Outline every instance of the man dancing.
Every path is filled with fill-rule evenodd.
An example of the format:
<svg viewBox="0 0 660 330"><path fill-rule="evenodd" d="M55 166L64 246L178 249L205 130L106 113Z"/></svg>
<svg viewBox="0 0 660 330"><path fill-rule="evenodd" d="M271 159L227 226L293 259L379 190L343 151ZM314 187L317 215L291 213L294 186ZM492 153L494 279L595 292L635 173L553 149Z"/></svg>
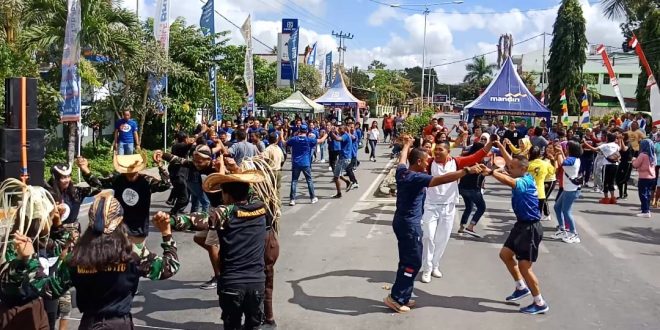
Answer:
<svg viewBox="0 0 660 330"><path fill-rule="evenodd" d="M411 150L413 142L412 137L406 135L402 137L404 145L396 171L397 192L396 209L392 225L398 242L399 261L396 279L390 294L384 299L384 303L393 310L399 313L408 312L415 303L411 298L415 278L422 265L422 230L421 226L422 212L427 187L433 187L457 180L469 173L478 173L483 169L479 165L437 176L432 176L427 174L428 155L423 149L417 148ZM405 165L409 161L409 168Z"/></svg>
<svg viewBox="0 0 660 330"><path fill-rule="evenodd" d="M542 225L540 223L541 214L538 205L538 195L534 180L528 172L529 161L523 155L515 155L507 164L506 169L508 175L501 169L493 171L486 169L483 174L491 174L500 182L512 188L512 207L517 220L502 248L499 255L516 283L515 289L512 295L506 297L506 301L517 301L529 295L531 290L534 299L531 305L521 308L520 312L528 314L538 314L547 312L549 307L542 297L539 282L532 269L532 264L537 261L539 247L543 237Z"/></svg>

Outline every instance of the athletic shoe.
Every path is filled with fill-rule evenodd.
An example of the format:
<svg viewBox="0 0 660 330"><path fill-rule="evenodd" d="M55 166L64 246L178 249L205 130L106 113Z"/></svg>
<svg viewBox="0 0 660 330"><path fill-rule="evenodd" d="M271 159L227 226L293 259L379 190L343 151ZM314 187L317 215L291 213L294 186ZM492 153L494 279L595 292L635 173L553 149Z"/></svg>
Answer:
<svg viewBox="0 0 660 330"><path fill-rule="evenodd" d="M422 273L421 280L422 283L427 283L431 282L431 272L427 271L423 271Z"/></svg>
<svg viewBox="0 0 660 330"><path fill-rule="evenodd" d="M551 216L549 215L545 216L544 216L540 219L543 221L549 221L551 220Z"/></svg>
<svg viewBox="0 0 660 330"><path fill-rule="evenodd" d="M332 166L331 168L329 165L328 170L332 172L333 171Z"/></svg>
<svg viewBox="0 0 660 330"><path fill-rule="evenodd" d="M610 200L609 204L617 204L617 199L615 197L611 197Z"/></svg>
<svg viewBox="0 0 660 330"><path fill-rule="evenodd" d="M567 237L567 233L563 230L557 230L552 236L551 234L551 238L557 240L561 240Z"/></svg>
<svg viewBox="0 0 660 330"><path fill-rule="evenodd" d="M384 301L385 305L394 311L398 313L405 313L410 311L410 307L409 307L405 305L401 305L396 301L389 295L384 299Z"/></svg>
<svg viewBox="0 0 660 330"><path fill-rule="evenodd" d="M342 198L342 194L340 193L336 194L331 197L335 199Z"/></svg>
<svg viewBox="0 0 660 330"><path fill-rule="evenodd" d="M546 313L549 309L549 307L546 302L546 304L542 306L537 305L534 303L526 307L521 308L520 311L522 313L529 314L533 315Z"/></svg>
<svg viewBox="0 0 660 330"><path fill-rule="evenodd" d="M358 183L354 183L352 190L353 189L359 189L359 184Z"/></svg>
<svg viewBox="0 0 660 330"><path fill-rule="evenodd" d="M580 243L581 241L578 235L576 234L569 234L567 233L566 237L562 238L562 241L566 243L572 244L576 243Z"/></svg>
<svg viewBox="0 0 660 330"><path fill-rule="evenodd" d="M509 296L504 299L508 302L510 302L517 301L531 294L530 290L526 287L523 289L517 289Z"/></svg>
<svg viewBox="0 0 660 330"><path fill-rule="evenodd" d="M407 303L404 305L410 308L412 308L416 306L416 301L412 299L409 299L408 303Z"/></svg>
<svg viewBox="0 0 660 330"><path fill-rule="evenodd" d="M599 201L600 204L611 204L610 201L611 203L611 199L609 198L601 198Z"/></svg>
<svg viewBox="0 0 660 330"><path fill-rule="evenodd" d="M217 279L214 275L210 280L200 285L200 289L207 290L216 289L217 287Z"/></svg>
<svg viewBox="0 0 660 330"><path fill-rule="evenodd" d="M321 163L326 163L328 162L324 159L322 159L318 162Z"/></svg>
<svg viewBox="0 0 660 330"><path fill-rule="evenodd" d="M295 200L291 200L289 204L289 206L295 206L296 204Z"/></svg>
<svg viewBox="0 0 660 330"><path fill-rule="evenodd" d="M317 197L314 197L313 199L312 197L311 204L316 204L318 202L318 198Z"/></svg>
<svg viewBox="0 0 660 330"><path fill-rule="evenodd" d="M475 232L475 231L468 228L464 228L464 232L476 238L482 238L482 236Z"/></svg>
<svg viewBox="0 0 660 330"><path fill-rule="evenodd" d="M644 218L651 218L651 214L650 212L648 213L642 213L636 214L637 217Z"/></svg>
<svg viewBox="0 0 660 330"><path fill-rule="evenodd" d="M443 276L443 275L441 271L440 272L438 268L434 268L432 272L431 273L432 276L438 278L442 278Z"/></svg>
<svg viewBox="0 0 660 330"><path fill-rule="evenodd" d="M349 182L346 189L346 192L348 192L353 188L354 184L353 182Z"/></svg>

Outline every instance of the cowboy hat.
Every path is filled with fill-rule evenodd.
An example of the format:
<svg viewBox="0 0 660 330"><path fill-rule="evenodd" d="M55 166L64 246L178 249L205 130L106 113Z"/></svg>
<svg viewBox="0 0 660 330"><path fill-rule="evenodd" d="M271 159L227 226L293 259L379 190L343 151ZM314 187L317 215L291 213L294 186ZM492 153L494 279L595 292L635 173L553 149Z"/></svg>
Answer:
<svg viewBox="0 0 660 330"><path fill-rule="evenodd" d="M142 152L138 154L128 155L121 155L115 154L113 158L113 165L115 169L118 173L124 174L129 173L137 173L144 169L146 166L147 161L145 153Z"/></svg>
<svg viewBox="0 0 660 330"><path fill-rule="evenodd" d="M204 181L202 187L205 192L212 193L216 193L222 190L220 186L225 183L237 182L250 184L255 183L260 183L264 181L265 177L263 173L259 171L253 170L248 170L240 173L230 174L226 174L214 173L209 175Z"/></svg>

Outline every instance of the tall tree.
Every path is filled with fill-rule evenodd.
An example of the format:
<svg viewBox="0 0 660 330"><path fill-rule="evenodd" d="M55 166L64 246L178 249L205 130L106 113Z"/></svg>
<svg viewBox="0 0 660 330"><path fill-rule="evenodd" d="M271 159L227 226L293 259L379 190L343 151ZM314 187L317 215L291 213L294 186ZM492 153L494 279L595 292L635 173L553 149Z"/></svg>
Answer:
<svg viewBox="0 0 660 330"><path fill-rule="evenodd" d="M550 109L556 114L560 114L561 110L560 97L562 91L566 90L569 112L576 115L579 110L579 104L574 93L582 85L581 76L582 70L586 61L588 42L586 36L586 23L581 6L578 0L563 0L558 10L557 17L553 26L553 38L550 47L550 57L548 62L549 80L548 86L550 101Z"/></svg>
<svg viewBox="0 0 660 330"><path fill-rule="evenodd" d="M412 90L415 96L419 97L419 91L421 91L422 72L422 68L418 66L411 68L405 68L404 71L403 76L407 79L412 82L413 86ZM438 76L434 68L425 68L424 72L426 76L424 80L425 84L424 90L426 95L427 91L429 80L429 75L431 78L431 84L438 84Z"/></svg>
<svg viewBox="0 0 660 330"><path fill-rule="evenodd" d="M321 73L312 66L302 63L298 67L298 77L296 85L296 89L308 97L312 99L317 98L322 95L321 82Z"/></svg>
<svg viewBox="0 0 660 330"><path fill-rule="evenodd" d="M381 70L386 68L387 66L386 64L378 60L373 60L368 66L368 70Z"/></svg>
<svg viewBox="0 0 660 330"><path fill-rule="evenodd" d="M468 64L465 66L467 73L464 78L464 82L475 84L480 87L485 87L489 83L493 76L494 72L497 68L497 64L488 64L484 56L474 57L473 62Z"/></svg>

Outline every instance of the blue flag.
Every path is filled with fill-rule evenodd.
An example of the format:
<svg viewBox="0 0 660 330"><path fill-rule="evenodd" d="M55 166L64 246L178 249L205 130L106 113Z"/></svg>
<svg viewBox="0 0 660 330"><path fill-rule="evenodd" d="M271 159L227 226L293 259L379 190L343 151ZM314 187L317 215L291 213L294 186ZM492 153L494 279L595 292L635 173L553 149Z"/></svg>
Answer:
<svg viewBox="0 0 660 330"><path fill-rule="evenodd" d="M332 52L330 52L326 54L325 65L325 87L329 87L332 83L333 75L332 76L333 71L332 54Z"/></svg>
<svg viewBox="0 0 660 330"><path fill-rule="evenodd" d="M202 31L205 36L211 35L215 35L214 16L214 0L209 0L202 6L202 14L200 20L200 26ZM217 86L216 75L216 67L212 65L209 69L209 79L211 94L213 97L215 120L220 121L222 120L222 107L218 102L216 84ZM215 45L215 36L212 41L212 44Z"/></svg>
<svg viewBox="0 0 660 330"><path fill-rule="evenodd" d="M80 77L78 71L78 64L80 57L81 50L78 35L81 29L81 4L79 0L68 0L68 12L65 33L65 41L63 49L62 66L61 65L62 74L60 88L60 92L63 99L60 110L62 122L71 121L79 121L81 116Z"/></svg>
<svg viewBox="0 0 660 330"><path fill-rule="evenodd" d="M298 50L299 34L299 30L297 27L292 33L289 40L288 45L288 54L291 65L292 75L291 84L292 88L295 88L295 82L298 78Z"/></svg>
<svg viewBox="0 0 660 330"><path fill-rule="evenodd" d="M317 43L315 42L312 47L312 49L307 59L307 64L313 66L315 65L316 61Z"/></svg>

